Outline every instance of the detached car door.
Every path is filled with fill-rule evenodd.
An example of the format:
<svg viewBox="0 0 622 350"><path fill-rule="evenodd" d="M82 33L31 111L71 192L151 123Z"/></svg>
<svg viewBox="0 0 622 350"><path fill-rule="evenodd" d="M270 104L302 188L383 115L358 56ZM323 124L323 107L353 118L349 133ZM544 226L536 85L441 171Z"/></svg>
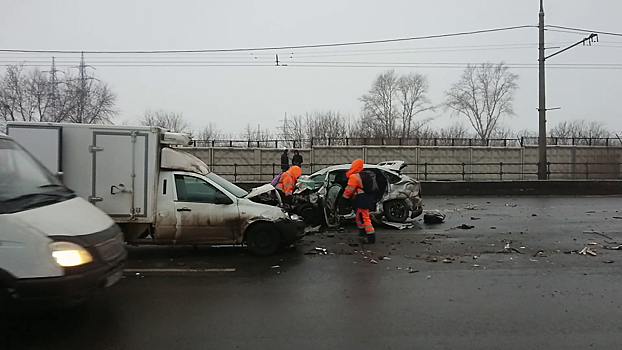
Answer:
<svg viewBox="0 0 622 350"><path fill-rule="evenodd" d="M239 212L237 204L237 200L216 185L198 176L189 174L174 174L176 195L175 206L177 222L176 244L219 244L230 243L234 241L235 234L234 230L239 220Z"/></svg>

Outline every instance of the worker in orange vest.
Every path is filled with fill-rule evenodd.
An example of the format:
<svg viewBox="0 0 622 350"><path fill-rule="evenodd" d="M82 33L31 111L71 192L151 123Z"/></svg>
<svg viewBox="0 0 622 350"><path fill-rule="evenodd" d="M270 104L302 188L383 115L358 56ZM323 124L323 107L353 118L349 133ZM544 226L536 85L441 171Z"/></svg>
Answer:
<svg viewBox="0 0 622 350"><path fill-rule="evenodd" d="M346 174L348 179L347 186L344 191L343 198L347 200L353 198L354 205L356 208L356 222L360 236L365 237L365 243L370 244L375 244L375 232L370 218L369 211L375 209L375 202L371 194L365 193L363 189L363 182L359 173L363 170L364 162L362 159L356 159L351 164L350 170Z"/></svg>
<svg viewBox="0 0 622 350"><path fill-rule="evenodd" d="M292 197L296 182L297 178L301 176L301 167L293 165L286 172L282 173L281 177L278 184L277 184L276 188L281 191L284 196L284 203L288 204L292 204Z"/></svg>

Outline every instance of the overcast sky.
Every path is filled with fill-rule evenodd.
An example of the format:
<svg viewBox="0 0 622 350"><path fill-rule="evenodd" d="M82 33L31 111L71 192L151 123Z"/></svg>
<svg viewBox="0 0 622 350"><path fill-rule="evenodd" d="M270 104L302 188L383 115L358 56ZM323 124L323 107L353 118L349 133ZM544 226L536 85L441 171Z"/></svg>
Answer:
<svg viewBox="0 0 622 350"><path fill-rule="evenodd" d="M503 121L516 131L524 129L537 130L538 113L537 27L488 34L359 46L213 54L123 55L86 54L86 63L96 68L94 75L110 85L117 95L120 113L115 122L134 121L148 109L181 112L197 128L211 122L227 134L239 134L247 123L267 129L277 127L284 116L329 109L358 116L362 105L357 99L368 90L375 76L389 68L379 63L434 63L457 63L460 68L424 67L394 68L399 73L418 72L427 75L430 83L430 100L441 104L444 93L459 77L465 64L504 61L510 64L529 64L528 68L512 68L520 77L515 102L516 117ZM262 1L197 1L129 0L77 1L1 0L0 5L0 49L81 50L178 50L268 47L377 40L450 33L522 25L537 25L539 0L500 0L372 1L368 0ZM622 128L622 37L599 35L600 42L588 47L579 46L547 61L550 65L563 63L580 64L574 69L547 69L547 106L563 108L548 113L548 128L564 120L584 119L606 123L609 128L620 133ZM546 23L553 25L622 33L622 0L545 0ZM0 65L21 61L48 69L53 55L62 69L79 64L79 54L26 54L0 53ZM546 39L550 46L567 46L587 35L548 31ZM308 67L303 62L354 62L345 67ZM435 121L436 126L444 126L463 119L441 112L443 116ZM592 64L617 64L616 69L603 69ZM361 68L355 62L372 62L377 66ZM287 67L275 67L275 53ZM179 66L180 62L197 62L191 66Z"/></svg>

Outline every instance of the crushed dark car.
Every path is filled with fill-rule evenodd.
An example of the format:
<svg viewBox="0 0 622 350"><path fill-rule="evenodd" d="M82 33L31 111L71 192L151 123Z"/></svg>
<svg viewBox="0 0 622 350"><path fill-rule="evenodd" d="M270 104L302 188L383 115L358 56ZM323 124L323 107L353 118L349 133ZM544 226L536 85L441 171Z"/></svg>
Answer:
<svg viewBox="0 0 622 350"><path fill-rule="evenodd" d="M297 182L293 200L293 210L302 217L307 225L315 225L324 223L330 227L339 226L341 220L354 220L356 211L350 207L343 208L337 204L347 184L346 172L350 169L350 164L342 164L328 167L320 170L308 176L301 176ZM375 211L371 215L373 220L377 222L403 223L422 214L421 184L416 180L402 174L401 170L407 165L401 161L382 162L377 165L365 164L364 169L375 173L379 189L377 194L378 202Z"/></svg>

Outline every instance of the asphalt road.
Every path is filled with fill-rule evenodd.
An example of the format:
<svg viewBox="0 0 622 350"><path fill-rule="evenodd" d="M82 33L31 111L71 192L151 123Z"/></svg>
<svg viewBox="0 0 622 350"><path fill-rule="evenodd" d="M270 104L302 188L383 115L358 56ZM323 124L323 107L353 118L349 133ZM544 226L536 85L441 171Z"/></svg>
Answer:
<svg viewBox="0 0 622 350"><path fill-rule="evenodd" d="M296 248L272 257L261 258L247 255L242 248L130 247L130 261L124 279L84 307L65 311L14 315L4 319L0 336L0 348L49 349L416 349L547 349L622 348L621 272L622 250L615 250L622 241L621 197L542 198L427 198L425 210L438 209L448 214L445 224L427 225L419 222L411 229L401 231L377 227L379 244L364 247L356 243L356 229L347 225L344 232L320 232L307 236ZM578 254L587 247L596 256ZM474 225L472 229L455 228L461 224Z"/></svg>

